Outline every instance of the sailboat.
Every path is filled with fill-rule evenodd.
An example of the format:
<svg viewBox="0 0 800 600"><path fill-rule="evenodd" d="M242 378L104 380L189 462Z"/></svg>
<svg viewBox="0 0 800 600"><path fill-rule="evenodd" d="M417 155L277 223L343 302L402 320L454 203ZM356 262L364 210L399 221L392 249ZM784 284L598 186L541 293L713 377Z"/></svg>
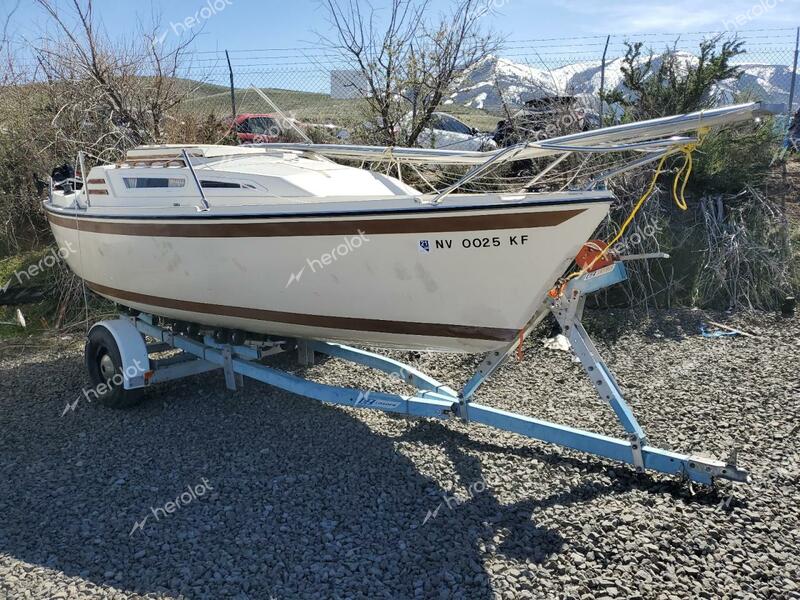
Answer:
<svg viewBox="0 0 800 600"><path fill-rule="evenodd" d="M54 177L44 207L58 246L78 249L65 257L70 267L95 293L132 309L205 328L371 346L478 353L503 348L523 330L556 282L607 215L615 197L596 178L587 188L557 192L463 192L458 189L503 163L536 158L553 158L542 174L573 153L635 152L641 156L604 177L662 159L696 139L686 133L748 121L771 112L759 103L748 103L599 129L485 152L313 144L266 144L250 146L184 145L143 146L129 151L122 162L83 169L80 155L80 176ZM453 184L434 193L423 192L390 175L337 162L384 160L414 168L420 165L469 166L467 173Z"/></svg>

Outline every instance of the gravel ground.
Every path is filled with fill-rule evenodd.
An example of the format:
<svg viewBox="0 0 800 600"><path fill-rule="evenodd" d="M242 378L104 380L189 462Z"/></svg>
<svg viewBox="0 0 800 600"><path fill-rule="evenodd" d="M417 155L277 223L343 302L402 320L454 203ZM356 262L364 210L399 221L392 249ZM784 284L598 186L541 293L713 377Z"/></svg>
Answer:
<svg viewBox="0 0 800 600"><path fill-rule="evenodd" d="M672 477L636 474L627 467L476 425L396 418L380 412L326 406L251 382L235 395L227 392L218 373L151 389L142 407L117 412L83 401L62 417L63 408L87 385L79 338L35 339L0 348L0 597L5 598L680 598L800 598L800 462L796 445L800 420L800 321L760 315L724 319L758 336L709 339L697 335L704 313L671 311L649 317L612 311L589 315L587 327L615 370L652 443L681 451L726 455L734 445L741 447L740 463L752 472L753 483L692 491ZM620 433L609 408L599 403L580 370L564 352L542 350L540 337L529 342L522 361L510 361L478 395L477 401L611 434ZM281 356L275 363L323 382L397 390L390 379L333 359L304 370ZM426 354L409 357L418 366L445 381L463 385L475 363L474 357Z"/></svg>

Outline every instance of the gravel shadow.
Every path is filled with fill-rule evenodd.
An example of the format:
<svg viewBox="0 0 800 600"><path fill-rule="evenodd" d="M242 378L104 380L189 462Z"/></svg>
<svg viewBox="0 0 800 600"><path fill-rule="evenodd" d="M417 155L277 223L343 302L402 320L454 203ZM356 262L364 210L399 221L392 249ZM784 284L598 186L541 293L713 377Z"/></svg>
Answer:
<svg viewBox="0 0 800 600"><path fill-rule="evenodd" d="M693 493L676 478L656 474L638 475L629 467L479 425L429 420L407 420L380 412L327 406L248 381L244 390L230 395L218 373L157 387L135 411L111 411L83 401L61 416L86 383L79 338L32 338L0 347L0 598L311 598L677 598L700 597L795 598L800 594L800 540L798 426L800 422L800 382L797 375L800 323L764 314L718 316L700 311L670 311L646 318L634 313L588 314L587 327L615 371L652 444L680 451L723 457L734 447L753 478L749 485L722 484L718 492ZM619 424L566 353L540 349L547 324L526 344L521 358L508 361L476 394L477 402L610 435L621 435ZM392 378L334 359L306 368L278 355L270 363L324 383L399 392L404 386ZM458 388L475 368L478 357L400 352L389 353ZM697 332L702 319L720 320L752 335L708 340Z"/></svg>
<svg viewBox="0 0 800 600"><path fill-rule="evenodd" d="M0 456L0 514L0 550L18 560L53 569L98 585L141 594L153 593L194 597L416 597L493 598L478 546L498 522L513 530L515 553L539 563L564 545L559 531L537 526L530 518L532 506L501 506L490 490L469 487L482 478L480 460L456 450L455 437L447 444L466 494L445 490L395 449L397 440L376 433L346 411L325 406L248 381L245 390L229 395L218 374L157 387L142 406L128 411L114 411L80 400L74 411L60 414L86 384L78 355L0 370L2 401ZM169 500L178 505L171 514L162 510ZM487 514L501 517L487 524Z"/></svg>

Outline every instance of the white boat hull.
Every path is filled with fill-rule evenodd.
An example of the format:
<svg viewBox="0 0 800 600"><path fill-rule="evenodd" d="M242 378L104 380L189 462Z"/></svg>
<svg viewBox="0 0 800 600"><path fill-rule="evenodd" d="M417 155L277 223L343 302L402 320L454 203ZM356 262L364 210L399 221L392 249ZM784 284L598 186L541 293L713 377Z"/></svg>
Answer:
<svg viewBox="0 0 800 600"><path fill-rule="evenodd" d="M463 352L484 352L504 346L524 327L554 283L606 215L612 198L598 194L575 201L510 203L504 205L365 212L337 217L308 213L299 216L231 215L207 214L155 217L92 214L93 209L75 211L46 207L58 246L77 249L66 257L69 266L97 293L126 306L170 318L251 332L386 347Z"/></svg>

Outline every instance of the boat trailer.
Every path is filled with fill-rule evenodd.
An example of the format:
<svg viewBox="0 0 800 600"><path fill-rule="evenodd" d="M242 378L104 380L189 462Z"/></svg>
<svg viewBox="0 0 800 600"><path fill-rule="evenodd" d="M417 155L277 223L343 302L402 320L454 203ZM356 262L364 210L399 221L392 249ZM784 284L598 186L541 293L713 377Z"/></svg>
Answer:
<svg viewBox="0 0 800 600"><path fill-rule="evenodd" d="M580 321L587 295L625 280L627 276L623 262L618 261L570 280L557 297L547 296L521 335L504 349L488 353L462 391L458 392L410 366L384 356L349 346L319 341L278 339L255 343L220 343L208 334L201 341L157 325L153 316L144 313L98 322L92 329L104 328L112 336L118 351L119 363L113 367L121 377L124 390L137 390L157 383L221 369L228 388L234 390L248 377L293 393L330 404L380 410L410 416L445 419L456 418L493 427L631 465L640 473L648 470L677 475L689 481L709 485L717 478L747 483L748 473L737 466L735 453L725 462L704 457L684 455L649 445L644 431L636 419L612 373L601 357ZM473 397L483 382L511 356L547 314L553 314L600 398L610 405L628 436L623 439L545 421L473 402ZM416 388L414 395L410 396L340 387L314 382L262 364L261 359L280 353L297 350L300 364L312 364L316 353L351 361L389 374ZM149 355L174 349L181 352L165 359L151 359ZM145 336L156 342L147 345Z"/></svg>

